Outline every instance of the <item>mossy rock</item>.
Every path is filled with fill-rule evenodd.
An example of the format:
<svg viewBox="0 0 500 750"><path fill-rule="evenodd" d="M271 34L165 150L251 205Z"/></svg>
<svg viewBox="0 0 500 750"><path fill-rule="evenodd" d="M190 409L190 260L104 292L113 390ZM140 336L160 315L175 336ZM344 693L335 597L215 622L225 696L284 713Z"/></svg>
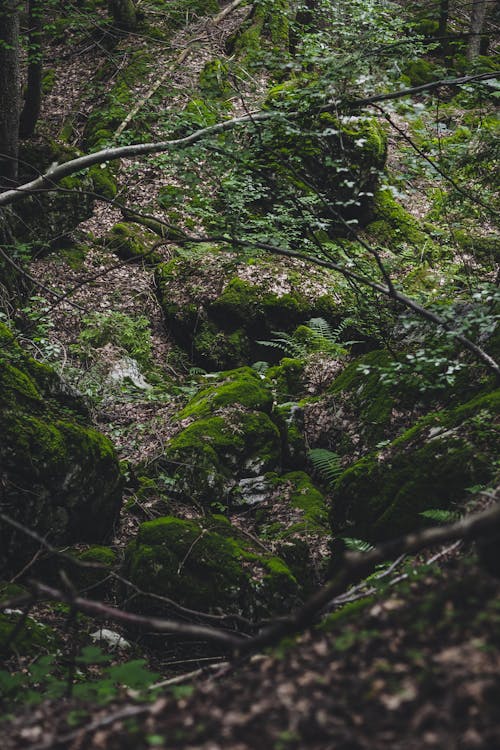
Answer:
<svg viewBox="0 0 500 750"><path fill-rule="evenodd" d="M204 96L209 98L218 99L225 99L231 96L233 90L229 83L228 78L229 69L227 63L223 60L219 58L215 58L206 63L200 74L199 81L199 86Z"/></svg>
<svg viewBox="0 0 500 750"><path fill-rule="evenodd" d="M347 117L325 112L318 115L305 114L297 120L293 131L278 118L271 123L266 130L265 139L255 144L255 159L273 187L272 195L255 205L256 212L267 212L277 205L295 202L300 195L309 203L308 210L321 220L325 228L317 233L318 240L322 242L326 230L328 237L350 236L345 221L357 220L358 226L365 226L373 217L373 196L377 189L380 175L384 168L387 154L387 133L376 118L358 115ZM314 76L302 76L277 85L270 90L264 108L286 112L303 106L304 97L316 98L321 92L316 88L321 85ZM310 218L303 227L310 229ZM330 206L325 208L325 195Z"/></svg>
<svg viewBox="0 0 500 750"><path fill-rule="evenodd" d="M312 317L319 316L332 321L338 319L341 297L337 295L338 279L310 267L305 274L305 264L260 257L244 259L210 246L188 257L176 258L159 266L156 272L156 287L159 300L169 329L178 344L188 352L196 364L208 369L226 369L239 366L261 359L277 358L280 352L261 345L259 340L269 340L274 330L292 330Z"/></svg>
<svg viewBox="0 0 500 750"><path fill-rule="evenodd" d="M111 169L107 166L101 164L93 166L89 171L89 176L93 184L93 191L99 196L111 200L115 198L118 192L118 185Z"/></svg>
<svg viewBox="0 0 500 750"><path fill-rule="evenodd" d="M144 592L158 594L172 599L177 603L195 610L244 614L251 616L280 612L297 596L298 588L296 579L283 561L278 558L255 551L222 516L209 518L202 524L169 516L142 523L136 539L126 549L124 575ZM158 611L159 603L142 598L137 605L144 611Z"/></svg>
<svg viewBox="0 0 500 750"><path fill-rule="evenodd" d="M270 382L276 393L278 402L288 402L303 394L304 382L304 368L305 364L304 360L290 357L285 357L281 360L279 365L269 368L265 374L266 379Z"/></svg>
<svg viewBox="0 0 500 750"><path fill-rule="evenodd" d="M94 545L85 550L77 549L69 550L67 554L74 557L76 564L72 564L68 559L60 560L57 565L58 569L63 568L67 573L70 581L78 591L89 591L88 595L92 598L102 597L108 593L113 582L109 574L117 570L119 561L117 553L112 548L100 545ZM95 565L97 567L86 567L85 564Z"/></svg>
<svg viewBox="0 0 500 750"><path fill-rule="evenodd" d="M323 494L314 484L310 476L303 471L292 471L284 474L268 473L262 478L268 486L267 498L270 502L261 504L255 509L256 534L267 543L271 543L273 549L288 565L296 578L306 590L310 591L318 582L317 578L318 570L322 566L323 560L318 559L318 545L327 542L330 537L330 533L327 502Z"/></svg>
<svg viewBox="0 0 500 750"><path fill-rule="evenodd" d="M0 481L3 488L2 503L12 518L27 528L34 530L54 545L70 544L78 541L101 542L110 535L121 505L121 478L117 458L109 440L89 426L82 403L65 388L56 374L49 367L40 364L26 355L17 344L12 333L0 323L0 422L4 436L0 448ZM37 548L37 544L2 522L0 532L0 563L13 566L19 565Z"/></svg>
<svg viewBox="0 0 500 750"><path fill-rule="evenodd" d="M494 463L498 433L498 416L500 409L500 390L477 396L465 404L446 410L429 414L383 449L382 454L372 454L361 459L344 471L335 484L331 514L332 526L335 534L348 527L349 535L372 541L391 538L415 529L424 524L420 512L430 509L446 509L464 502L469 487L493 481L497 470Z"/></svg>
<svg viewBox="0 0 500 750"><path fill-rule="evenodd" d="M281 459L281 441L278 429L267 414L260 412L247 412L236 408L226 410L224 416L212 416L196 420L169 442L163 460L175 471L176 489L187 502L196 502L204 504L228 502L232 490L239 478L258 476L267 471L278 469Z"/></svg>
<svg viewBox="0 0 500 750"><path fill-rule="evenodd" d="M269 52L280 61L288 51L290 40L290 24L293 12L289 0L275 0L271 3L267 0L259 0L253 4L251 12L248 18L229 39L227 43L228 53L237 57L242 65L251 67L261 64L266 55L266 65L272 67L272 59L269 59Z"/></svg>
<svg viewBox="0 0 500 750"><path fill-rule="evenodd" d="M231 491L240 479L259 476L267 471L276 470L281 464L281 436L278 428L270 416L273 401L271 392L251 368L241 368L236 370L220 373L212 384L200 391L176 417L181 420L195 419L170 441L160 463L165 463L174 474L176 489L186 501L205 504L229 502Z"/></svg>
<svg viewBox="0 0 500 750"><path fill-rule="evenodd" d="M378 242L391 248L395 248L403 243L419 246L419 252L424 244L429 242L429 238L425 233L417 220L403 208L401 204L397 202L390 191L386 189L380 189L375 194L373 210L373 220L366 228L368 235Z"/></svg>
<svg viewBox="0 0 500 750"><path fill-rule="evenodd" d="M215 379L208 387L201 390L191 399L189 403L177 416L180 420L189 417L199 418L208 416L214 412L228 406L240 405L248 410L260 411L270 414L273 406L273 398L270 390L255 371L247 367L243 367L239 369L218 373Z"/></svg>
<svg viewBox="0 0 500 750"><path fill-rule="evenodd" d="M114 133L126 117L135 101L134 87L147 77L151 60L151 53L144 49L140 49L131 53L124 64L117 73L115 62L107 62L96 75L96 80L100 83L113 77L113 83L98 107L92 112L85 125L83 136L83 147L87 150L96 150L110 143L114 138ZM133 121L127 132L131 130L134 135L141 136L145 115L142 111Z"/></svg>
<svg viewBox="0 0 500 750"><path fill-rule="evenodd" d="M154 233L148 230L133 224L125 222L119 222L113 226L106 236L104 241L107 248L111 249L120 259L143 262L146 264L154 266L161 262L161 255L153 250L154 246L158 239Z"/></svg>

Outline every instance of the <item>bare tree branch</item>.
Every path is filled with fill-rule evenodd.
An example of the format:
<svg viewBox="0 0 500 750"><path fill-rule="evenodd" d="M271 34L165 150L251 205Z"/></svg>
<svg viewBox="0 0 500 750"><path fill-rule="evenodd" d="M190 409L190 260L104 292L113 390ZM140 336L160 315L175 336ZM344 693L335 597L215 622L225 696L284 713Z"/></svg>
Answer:
<svg viewBox="0 0 500 750"><path fill-rule="evenodd" d="M150 617L127 612L102 602L96 601L73 595L73 593L60 590L36 581L31 581L29 586L39 597L68 603L76 610L100 618L116 622L128 627L134 627L155 632L177 634L187 638L196 638L222 645L232 650L238 649L241 644L245 642L246 638L233 635L221 629L185 623L158 617Z"/></svg>
<svg viewBox="0 0 500 750"><path fill-rule="evenodd" d="M461 540L465 541L493 537L500 532L500 502L487 510L469 516L453 524L441 527L429 528L417 533L412 533L395 540L384 543L365 553L346 552L339 573L308 599L305 604L287 619L283 619L277 624L266 629L252 639L243 644L240 654L245 655L276 643L284 637L301 631L312 625L326 605L339 594L346 591L351 584L366 577L376 565L393 559L403 554L414 554L424 549L450 541Z"/></svg>

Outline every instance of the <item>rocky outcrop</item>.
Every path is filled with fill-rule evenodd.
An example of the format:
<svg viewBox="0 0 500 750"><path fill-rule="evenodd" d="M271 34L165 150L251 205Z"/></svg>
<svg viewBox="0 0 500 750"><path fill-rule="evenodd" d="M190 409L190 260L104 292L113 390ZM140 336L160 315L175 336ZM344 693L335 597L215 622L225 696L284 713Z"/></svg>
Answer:
<svg viewBox="0 0 500 750"><path fill-rule="evenodd" d="M110 536L121 505L121 478L117 459L110 441L91 427L81 400L66 388L52 369L33 360L18 346L11 331L0 323L0 425L2 432L0 447L0 505L2 512L55 545L71 544L78 541L101 542ZM0 525L0 567L15 568L39 547L38 543L2 521Z"/></svg>

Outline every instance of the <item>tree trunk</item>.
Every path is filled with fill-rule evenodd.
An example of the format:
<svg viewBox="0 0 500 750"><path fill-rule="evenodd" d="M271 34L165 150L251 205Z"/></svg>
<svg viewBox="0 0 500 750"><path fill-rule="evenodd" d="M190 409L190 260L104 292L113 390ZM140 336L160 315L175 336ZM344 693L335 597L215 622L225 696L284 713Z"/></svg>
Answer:
<svg viewBox="0 0 500 750"><path fill-rule="evenodd" d="M449 0L440 0L439 9L439 18L438 35L441 52L445 57L448 53L448 48L447 31L449 16Z"/></svg>
<svg viewBox="0 0 500 750"><path fill-rule="evenodd" d="M114 24L117 28L126 31L132 31L136 29L137 23L136 9L133 0L108 0L108 8L109 12L112 16Z"/></svg>
<svg viewBox="0 0 500 750"><path fill-rule="evenodd" d="M488 0L473 0L469 31L470 35L467 50L467 57L468 61L472 61L477 58L480 53L482 34L488 6Z"/></svg>
<svg viewBox="0 0 500 750"><path fill-rule="evenodd" d="M28 60L27 83L25 95L25 101L20 118L19 132L20 138L27 138L33 135L40 111L42 92L43 51L42 46L43 22L43 0L30 0L29 4L28 35Z"/></svg>
<svg viewBox="0 0 500 750"><path fill-rule="evenodd" d="M0 190L15 183L17 176L18 156L20 97L19 33L19 19L18 0L0 0L0 181Z"/></svg>

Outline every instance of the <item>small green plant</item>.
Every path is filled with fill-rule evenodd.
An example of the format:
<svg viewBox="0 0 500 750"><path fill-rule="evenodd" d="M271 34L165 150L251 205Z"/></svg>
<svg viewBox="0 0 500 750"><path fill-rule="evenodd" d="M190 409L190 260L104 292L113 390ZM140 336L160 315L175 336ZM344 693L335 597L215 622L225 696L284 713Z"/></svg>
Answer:
<svg viewBox="0 0 500 750"><path fill-rule="evenodd" d="M85 326L79 336L79 349L85 356L89 356L91 349L105 346L107 344L112 344L124 350L143 367L150 366L152 345L150 324L148 318L142 315L135 318L120 312L113 312L109 314L94 313L83 320Z"/></svg>
<svg viewBox="0 0 500 750"><path fill-rule="evenodd" d="M351 322L350 319L344 319L335 329L324 318L316 317L310 319L306 324L297 328L292 334L282 331L272 331L273 340L261 340L257 342L261 345L281 350L287 356L295 358L304 358L314 352L320 352L336 357L346 356L348 346L358 342L353 341L339 342L340 337Z"/></svg>
<svg viewBox="0 0 500 750"><path fill-rule="evenodd" d="M339 455L334 452L321 448L318 448L309 450L308 456L316 472L325 480L332 486L342 471L341 459Z"/></svg>
<svg viewBox="0 0 500 750"><path fill-rule="evenodd" d="M442 524L451 523L458 521L461 517L459 513L455 511L443 509L427 509L429 510L422 511L419 515L425 519L438 523Z"/></svg>
<svg viewBox="0 0 500 750"><path fill-rule="evenodd" d="M345 547L349 550L359 552L366 552L370 551L374 549L373 545L364 540L359 539L350 537L342 537Z"/></svg>
<svg viewBox="0 0 500 750"><path fill-rule="evenodd" d="M76 670L54 654L42 655L23 672L10 672L0 669L0 701L11 707L22 704L27 705L35 705L47 698L56 698L71 694L74 698L87 701L91 700L101 704L112 700L125 688L141 691L147 690L158 678L159 674L147 670L145 660L137 659L117 664L109 664L114 658L96 646L85 646L75 660Z"/></svg>

